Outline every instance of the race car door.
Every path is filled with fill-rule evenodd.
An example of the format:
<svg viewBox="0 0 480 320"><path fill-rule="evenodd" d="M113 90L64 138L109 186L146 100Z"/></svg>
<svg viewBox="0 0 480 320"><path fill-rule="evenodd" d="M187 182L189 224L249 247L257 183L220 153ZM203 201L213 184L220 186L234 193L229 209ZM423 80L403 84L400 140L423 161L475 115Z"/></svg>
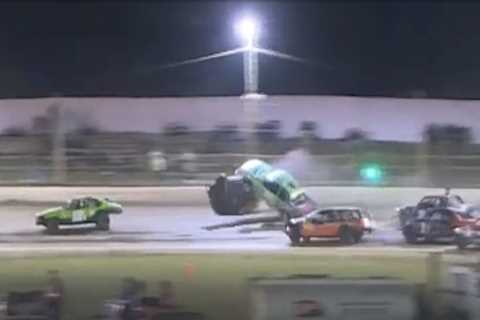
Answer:
<svg viewBox="0 0 480 320"><path fill-rule="evenodd" d="M307 220L306 224L304 226L304 236L311 237L335 237L338 227L336 222L335 213L333 210L325 210L317 213Z"/></svg>
<svg viewBox="0 0 480 320"><path fill-rule="evenodd" d="M320 237L334 237L338 236L338 230L340 226L339 212L335 210L329 210L324 212L323 219L323 223L319 224L317 228L317 231Z"/></svg>
<svg viewBox="0 0 480 320"><path fill-rule="evenodd" d="M84 210L86 217L87 220L89 220L94 216L97 209L100 205L99 201L98 200L93 198L90 198L85 200L85 206Z"/></svg>
<svg viewBox="0 0 480 320"><path fill-rule="evenodd" d="M72 214L72 222L75 223L80 223L86 220L87 218L86 211L85 213L86 205L86 204L84 200L79 200L73 209Z"/></svg>

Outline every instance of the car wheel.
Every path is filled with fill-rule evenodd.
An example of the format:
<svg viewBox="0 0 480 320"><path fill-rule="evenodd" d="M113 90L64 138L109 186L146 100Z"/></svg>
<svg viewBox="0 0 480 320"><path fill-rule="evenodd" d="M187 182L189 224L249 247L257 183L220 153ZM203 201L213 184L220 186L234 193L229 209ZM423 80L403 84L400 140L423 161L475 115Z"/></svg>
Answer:
<svg viewBox="0 0 480 320"><path fill-rule="evenodd" d="M110 228L110 220L108 215L106 214L100 214L97 219L96 224L96 226L97 230L108 231Z"/></svg>
<svg viewBox="0 0 480 320"><path fill-rule="evenodd" d="M413 244L417 243L417 237L412 227L410 226L408 226L404 228L402 233L405 239L408 244Z"/></svg>
<svg viewBox="0 0 480 320"><path fill-rule="evenodd" d="M351 245L355 243L355 238L354 234L351 229L347 227L342 227L339 234L340 239L340 243L344 245Z"/></svg>
<svg viewBox="0 0 480 320"><path fill-rule="evenodd" d="M59 230L59 224L57 220L48 220L46 224L47 229L47 233L50 234L57 234Z"/></svg>
<svg viewBox="0 0 480 320"><path fill-rule="evenodd" d="M459 234L455 236L455 242L459 250L463 250L467 247L469 243L467 238L463 235Z"/></svg>
<svg viewBox="0 0 480 320"><path fill-rule="evenodd" d="M355 242L357 243L361 241L363 237L364 233L363 231L359 231L355 233Z"/></svg>
<svg viewBox="0 0 480 320"><path fill-rule="evenodd" d="M295 246L299 245L301 237L300 231L298 226L290 224L289 227L289 232L287 233L291 241L291 243L294 247Z"/></svg>

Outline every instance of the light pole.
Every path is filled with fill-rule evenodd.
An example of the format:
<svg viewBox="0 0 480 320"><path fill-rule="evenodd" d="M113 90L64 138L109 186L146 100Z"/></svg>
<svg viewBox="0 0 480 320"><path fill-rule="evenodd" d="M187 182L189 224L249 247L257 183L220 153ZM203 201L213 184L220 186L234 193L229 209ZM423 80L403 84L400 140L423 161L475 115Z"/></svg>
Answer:
<svg viewBox="0 0 480 320"><path fill-rule="evenodd" d="M260 54L291 61L299 63L309 64L313 66L318 66L318 64L292 55L268 49L262 48L258 46L258 41L261 30L260 26L256 20L251 17L246 17L238 21L234 26L237 34L243 40L243 46L230 50L220 52L163 65L156 68L157 70L173 68L188 65L199 63L241 53L243 54L243 70L244 84L243 93L240 98L244 109L245 123L244 132L250 132L249 141L251 145L249 149L250 153L254 153L255 149L254 144L255 140L254 131L254 127L255 123L258 118L258 108L260 101L267 98L266 95L258 93L258 80L259 76L258 61L258 55ZM148 67L148 72L152 72L152 68Z"/></svg>
<svg viewBox="0 0 480 320"><path fill-rule="evenodd" d="M252 94L256 94L258 90L258 54L255 50L259 34L259 27L257 23L254 19L250 18L243 18L236 26L236 30L237 32L245 42L243 57L244 81L244 94L247 95Z"/></svg>
<svg viewBox="0 0 480 320"><path fill-rule="evenodd" d="M243 66L244 88L242 97L245 119L245 130L249 139L248 140L247 153L253 154L257 151L255 135L255 124L258 117L258 102L266 96L258 94L258 60L257 43L259 35L259 27L256 21L252 18L247 17L239 21L239 22L236 26L236 31L245 43L243 54Z"/></svg>

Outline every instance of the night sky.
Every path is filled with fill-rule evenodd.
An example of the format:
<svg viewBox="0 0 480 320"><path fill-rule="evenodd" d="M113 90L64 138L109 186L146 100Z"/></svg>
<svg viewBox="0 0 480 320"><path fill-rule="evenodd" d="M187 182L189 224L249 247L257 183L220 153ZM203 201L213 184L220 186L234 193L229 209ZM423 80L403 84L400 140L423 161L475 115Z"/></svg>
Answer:
<svg viewBox="0 0 480 320"><path fill-rule="evenodd" d="M333 2L317 3L313 1L237 2L176 1L154 3L100 2L0 3L0 97L89 96L175 96L240 95L243 88L241 55L170 69L161 69L162 65L238 47L242 43L233 30L234 22L247 13L254 13L262 22L260 46L308 59L317 63L315 67L265 56L260 56L260 91L269 94L315 94L401 97L422 96L434 98L480 98L480 5L473 2L462 4L406 1L398 4L379 3Z"/></svg>

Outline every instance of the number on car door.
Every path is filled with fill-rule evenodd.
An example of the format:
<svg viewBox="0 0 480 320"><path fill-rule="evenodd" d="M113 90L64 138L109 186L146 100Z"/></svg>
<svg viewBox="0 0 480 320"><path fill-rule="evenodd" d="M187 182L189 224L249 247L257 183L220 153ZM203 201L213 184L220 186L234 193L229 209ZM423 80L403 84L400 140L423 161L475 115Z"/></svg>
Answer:
<svg viewBox="0 0 480 320"><path fill-rule="evenodd" d="M80 201L78 208L72 211L72 222L82 222L86 220L87 219L85 211L85 205L84 201Z"/></svg>

